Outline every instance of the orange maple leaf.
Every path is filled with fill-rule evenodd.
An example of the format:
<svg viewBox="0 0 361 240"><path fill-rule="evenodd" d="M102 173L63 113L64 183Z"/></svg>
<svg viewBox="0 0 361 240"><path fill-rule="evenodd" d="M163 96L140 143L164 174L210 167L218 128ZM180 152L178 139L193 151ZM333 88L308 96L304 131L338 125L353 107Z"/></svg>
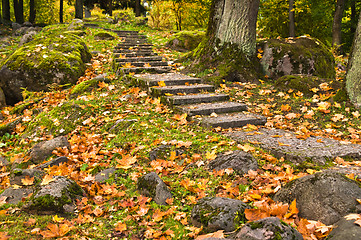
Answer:
<svg viewBox="0 0 361 240"><path fill-rule="evenodd" d="M21 179L22 184L26 186L29 186L34 184L34 177L27 176L26 175L24 179Z"/></svg>
<svg viewBox="0 0 361 240"><path fill-rule="evenodd" d="M49 230L41 231L40 233L44 238L48 238L61 237L66 235L72 228L66 224L60 224L59 226L55 224L49 223L47 227L48 229Z"/></svg>
<svg viewBox="0 0 361 240"><path fill-rule="evenodd" d="M49 174L45 175L41 183L41 185L47 185L51 182L55 180L52 175L47 175Z"/></svg>
<svg viewBox="0 0 361 240"><path fill-rule="evenodd" d="M116 231L121 232L125 231L127 228L126 224L121 222L118 222L115 228Z"/></svg>
<svg viewBox="0 0 361 240"><path fill-rule="evenodd" d="M128 169L132 167L131 165L135 163L137 160L136 156L132 156L128 154L128 155L123 156L122 159L118 160L117 159L118 165L115 167L123 169Z"/></svg>
<svg viewBox="0 0 361 240"><path fill-rule="evenodd" d="M285 218L289 218L293 216L293 215L297 215L299 213L299 209L298 211L296 204L296 199L294 199L294 200L291 204L289 208L290 213L289 213L285 215Z"/></svg>
<svg viewBox="0 0 361 240"><path fill-rule="evenodd" d="M246 209L245 212L245 217L250 221L254 221L268 217L270 217L270 214L267 212L260 209Z"/></svg>

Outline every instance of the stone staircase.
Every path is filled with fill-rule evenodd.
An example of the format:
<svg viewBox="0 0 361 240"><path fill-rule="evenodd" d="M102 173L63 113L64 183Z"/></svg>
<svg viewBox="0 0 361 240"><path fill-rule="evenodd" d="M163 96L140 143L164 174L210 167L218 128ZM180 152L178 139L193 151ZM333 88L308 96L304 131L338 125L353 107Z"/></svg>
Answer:
<svg viewBox="0 0 361 240"><path fill-rule="evenodd" d="M205 126L210 127L235 128L244 126L248 124L259 125L265 124L267 120L265 117L247 112L247 105L243 103L229 101L229 95L216 93L214 85L203 84L201 79L191 77L177 73L166 73L164 74L138 74L134 76L141 86L148 87L150 93L156 97L160 97L163 102L171 106L177 111L184 113L193 120L200 122Z"/></svg>
<svg viewBox="0 0 361 240"><path fill-rule="evenodd" d="M117 72L126 74L131 73L151 72L160 73L169 72L171 68L166 61L163 61L162 57L157 55L153 51L153 45L148 42L146 36L140 34L136 31L128 31L112 30L121 38L121 42L117 45L113 51L114 55L113 66Z"/></svg>
<svg viewBox="0 0 361 240"><path fill-rule="evenodd" d="M248 113L246 104L237 102L231 102L228 95L216 93L214 85L203 84L201 79L191 77L177 73L167 73L172 69L161 57L156 55L152 50L153 45L147 42L146 36L142 35L135 31L121 31L113 30L121 38L121 42L114 48L114 65L118 74L141 73L134 76L138 84L148 89L151 95L155 97L160 97L163 102L171 106L177 111L182 113L186 113L188 117L195 121L199 121L204 125L210 127L235 128L244 126L248 124L258 125L262 125L266 123L266 117Z"/></svg>

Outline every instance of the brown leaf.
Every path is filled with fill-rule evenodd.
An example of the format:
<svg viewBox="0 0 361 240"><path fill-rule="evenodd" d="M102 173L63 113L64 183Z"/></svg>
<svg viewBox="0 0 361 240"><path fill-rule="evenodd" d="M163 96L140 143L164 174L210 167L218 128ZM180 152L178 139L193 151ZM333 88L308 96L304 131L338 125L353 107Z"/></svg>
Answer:
<svg viewBox="0 0 361 240"><path fill-rule="evenodd" d="M34 177L25 176L25 178L23 179L21 179L22 184L26 186L29 186L34 184Z"/></svg>
<svg viewBox="0 0 361 240"><path fill-rule="evenodd" d="M245 212L245 217L250 221L254 221L268 217L270 217L270 215L269 213L264 211L260 209L246 209Z"/></svg>
<svg viewBox="0 0 361 240"><path fill-rule="evenodd" d="M115 228L115 231L122 232L126 230L127 228L126 224L121 222L118 222Z"/></svg>
<svg viewBox="0 0 361 240"><path fill-rule="evenodd" d="M224 230L219 230L219 231L203 235L198 236L196 239L197 240L201 240L209 238L213 238L224 239L224 233L223 235Z"/></svg>
<svg viewBox="0 0 361 240"><path fill-rule="evenodd" d="M285 218L289 218L293 216L293 215L297 215L299 212L299 211L296 206L296 199L294 199L294 200L291 204L289 208L290 213L286 214L285 217Z"/></svg>
<svg viewBox="0 0 361 240"><path fill-rule="evenodd" d="M55 180L52 175L47 175L49 174L45 175L41 183L41 185L47 185L51 182Z"/></svg>

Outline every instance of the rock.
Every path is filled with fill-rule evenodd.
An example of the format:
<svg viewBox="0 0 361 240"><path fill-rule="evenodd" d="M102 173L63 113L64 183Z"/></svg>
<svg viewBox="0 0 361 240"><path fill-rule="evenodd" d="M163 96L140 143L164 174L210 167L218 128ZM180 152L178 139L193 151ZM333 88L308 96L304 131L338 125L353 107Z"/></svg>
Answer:
<svg viewBox="0 0 361 240"><path fill-rule="evenodd" d="M71 94L71 98L74 98L85 92L89 92L96 87L97 87L99 82L110 82L110 80L111 79L107 78L107 74L101 74L89 80L84 81L78 84L72 89Z"/></svg>
<svg viewBox="0 0 361 240"><path fill-rule="evenodd" d="M36 32L35 31L31 31L21 37L19 44L19 46L25 45L24 44L29 42L33 40L33 36L37 35L36 34Z"/></svg>
<svg viewBox="0 0 361 240"><path fill-rule="evenodd" d="M191 223L197 227L203 226L203 229L207 232L214 232L218 230L223 230L227 232L235 231L235 222L244 220L244 211L250 207L242 201L227 198L217 197L207 197L199 200L192 210L191 215Z"/></svg>
<svg viewBox="0 0 361 240"><path fill-rule="evenodd" d="M30 186L35 185L36 182L41 181L42 177L46 174L40 170L36 169L24 169L16 168L14 169L13 169L10 175L10 183L11 185L26 186ZM24 182L28 179L33 179L33 184Z"/></svg>
<svg viewBox="0 0 361 240"><path fill-rule="evenodd" d="M166 45L168 47L175 50L184 52L186 51L190 51L196 48L203 39L205 36L205 32L199 31L182 31L173 35Z"/></svg>
<svg viewBox="0 0 361 240"><path fill-rule="evenodd" d="M263 51L263 55L260 62L266 75L272 79L277 79L285 75L301 74L317 76L321 78L331 79L335 79L335 68L334 70L335 63L334 58L330 50L318 40L306 37L299 37L301 38L290 39L270 39L260 42L260 47Z"/></svg>
<svg viewBox="0 0 361 240"><path fill-rule="evenodd" d="M21 36L33 31L37 32L37 28L31 27L22 27L18 29L12 34L15 36Z"/></svg>
<svg viewBox="0 0 361 240"><path fill-rule="evenodd" d="M359 240L361 235L361 227L353 222L357 221L355 219L347 220L345 217L336 223L332 225L335 227L327 237L327 240Z"/></svg>
<svg viewBox="0 0 361 240"><path fill-rule="evenodd" d="M72 21L67 28L68 31L80 30L84 30L85 29L84 22L80 19L73 19Z"/></svg>
<svg viewBox="0 0 361 240"><path fill-rule="evenodd" d="M109 179L116 171L116 169L114 168L109 168L104 170L103 170L97 174L95 176L95 181L98 182L103 182Z"/></svg>
<svg viewBox="0 0 361 240"><path fill-rule="evenodd" d="M162 159L164 160L169 158L171 153L172 149L170 145L162 145L160 146L155 148L150 151L149 154L150 161L152 161L158 159ZM183 150L179 149L175 149L176 156L179 156L183 154L184 152Z"/></svg>
<svg viewBox="0 0 361 240"><path fill-rule="evenodd" d="M10 162L6 160L8 159L5 158L0 156L0 167L6 166L10 165Z"/></svg>
<svg viewBox="0 0 361 240"><path fill-rule="evenodd" d="M213 170L219 170L224 169L231 168L236 171L237 171L241 174L245 174L250 170L256 170L258 169L258 165L257 160L249 153L245 153L247 152L237 150L227 154L218 155L216 158L209 163L208 167Z"/></svg>
<svg viewBox="0 0 361 240"><path fill-rule="evenodd" d="M319 221L327 225L335 224L340 218L350 213L355 212L359 205L355 199L361 199L361 189L358 182L352 180L341 174L330 172L320 172L291 181L287 184L276 193L273 200L291 203L295 198L299 212L299 217Z"/></svg>
<svg viewBox="0 0 361 240"><path fill-rule="evenodd" d="M76 200L86 196L85 192L82 189L76 182L65 177L61 176L56 176L53 181L46 185L40 186L40 189L35 192L28 203L24 206L23 210L27 211L31 213L43 214L64 213L73 213L76 208L75 204Z"/></svg>
<svg viewBox="0 0 361 240"><path fill-rule="evenodd" d="M116 38L110 33L103 31L101 32L99 32L94 35L94 39L97 40L112 40Z"/></svg>
<svg viewBox="0 0 361 240"><path fill-rule="evenodd" d="M278 89L283 91L287 91L291 89L295 90L295 92L299 91L303 93L305 97L312 97L315 93L310 89L317 88L321 90L316 93L319 94L324 94L327 92L320 89L320 84L324 84L324 83L328 84L328 86L335 90L335 91L342 88L342 83L337 81L334 80L336 79L323 79L315 76L301 75L287 75L282 77L281 77L276 80L275 85Z"/></svg>
<svg viewBox="0 0 361 240"><path fill-rule="evenodd" d="M151 172L139 178L137 184L138 189L140 194L149 197L151 197L157 204L162 205L167 205L166 200L172 198L172 195L169 189L165 183L158 176L155 172Z"/></svg>
<svg viewBox="0 0 361 240"><path fill-rule="evenodd" d="M33 25L31 22L27 21L23 23L22 26L28 27L32 27Z"/></svg>
<svg viewBox="0 0 361 240"><path fill-rule="evenodd" d="M82 30L74 30L70 31L65 31L64 34L72 34L78 36L82 37L80 36L85 36L86 34L86 32Z"/></svg>
<svg viewBox="0 0 361 240"><path fill-rule="evenodd" d="M0 136L2 136L6 134L6 133L10 133L15 129L16 125L17 125L22 122L22 119L18 118L20 119L18 119L6 124L0 124Z"/></svg>
<svg viewBox="0 0 361 240"><path fill-rule="evenodd" d="M59 34L55 30L43 33L34 40L20 47L1 63L0 68L0 86L3 90L5 95L7 104L12 105L23 100L22 92L22 88L26 88L29 91L48 91L52 86L57 85L73 84L77 82L78 78L85 72L86 67L85 63L91 59L91 55L87 48L85 43L78 37L72 34Z"/></svg>
<svg viewBox="0 0 361 240"><path fill-rule="evenodd" d="M52 155L52 151L56 149L57 148L61 148L65 147L70 148L70 144L65 136L61 136L50 140L38 143L30 150L30 159L29 161L35 164L38 164L45 160Z"/></svg>
<svg viewBox="0 0 361 240"><path fill-rule="evenodd" d="M337 157L345 157L355 159L361 159L361 145L357 144L342 144L338 141L333 139L316 136L311 136L306 139L298 139L296 135L292 132L286 131L279 129L271 129L261 128L256 131L232 131L231 133L227 133L224 135L241 142L249 142L247 141L256 142L262 148L268 150L278 158L284 157L287 160L297 164L310 164L323 165L328 161Z"/></svg>
<svg viewBox="0 0 361 240"><path fill-rule="evenodd" d="M292 240L303 240L302 235L292 227L286 224L281 222L279 218L275 217L269 217L263 219L257 220L259 221L250 222L243 226L233 239L238 240L269 240L273 239Z"/></svg>
<svg viewBox="0 0 361 240"><path fill-rule="evenodd" d="M11 22L11 26L13 30L13 31L17 31L16 30L21 28L21 25L17 23L13 22L12 24Z"/></svg>
<svg viewBox="0 0 361 240"><path fill-rule="evenodd" d="M2 89L0 87L0 109L4 108L6 105L6 101L4 93Z"/></svg>
<svg viewBox="0 0 361 240"><path fill-rule="evenodd" d="M12 187L11 187L7 189L0 194L0 199L5 199L6 203L11 204L17 204L21 202L23 198L27 198L29 195L33 193L33 189L31 188L19 188L15 189Z"/></svg>
<svg viewBox="0 0 361 240"><path fill-rule="evenodd" d="M66 163L70 160L67 157L63 156L50 160L50 161L43 164L38 167L39 169L43 169L54 166L60 166L60 164L65 163Z"/></svg>

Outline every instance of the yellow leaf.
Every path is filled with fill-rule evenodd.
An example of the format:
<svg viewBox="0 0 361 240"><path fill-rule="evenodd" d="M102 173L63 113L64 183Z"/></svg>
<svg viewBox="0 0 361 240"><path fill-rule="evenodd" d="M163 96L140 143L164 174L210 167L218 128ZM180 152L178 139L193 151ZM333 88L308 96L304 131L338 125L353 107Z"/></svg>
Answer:
<svg viewBox="0 0 361 240"><path fill-rule="evenodd" d="M169 157L170 161L174 161L177 157L176 151L172 151L170 154L170 159Z"/></svg>
<svg viewBox="0 0 361 240"><path fill-rule="evenodd" d="M173 94L167 93L163 94L166 96L173 96Z"/></svg>
<svg viewBox="0 0 361 240"><path fill-rule="evenodd" d="M53 177L54 176L49 175L45 175L41 183L41 185L46 185L55 180Z"/></svg>
<svg viewBox="0 0 361 240"><path fill-rule="evenodd" d="M261 195L257 194L250 194L249 196L254 199L257 200L261 199L262 198Z"/></svg>
<svg viewBox="0 0 361 240"><path fill-rule="evenodd" d="M294 199L294 200L291 204L289 208L290 213L286 214L285 217L285 218L289 218L294 215L299 213L299 209L298 211L296 204L296 199Z"/></svg>
<svg viewBox="0 0 361 240"><path fill-rule="evenodd" d="M127 169L131 168L132 167L131 165L135 163L137 160L137 159L134 155L134 157L128 154L128 155L123 156L122 159L118 160L117 159L118 165L117 164L116 168Z"/></svg>
<svg viewBox="0 0 361 240"><path fill-rule="evenodd" d="M291 146L289 144L285 144L283 143L278 141L279 146Z"/></svg>
<svg viewBox="0 0 361 240"><path fill-rule="evenodd" d="M23 179L21 179L22 184L26 186L29 186L34 184L34 177L25 176L25 178Z"/></svg>
<svg viewBox="0 0 361 240"><path fill-rule="evenodd" d="M54 222L58 222L59 223L63 221L65 219L60 217L59 218L56 214L55 216L52 217L54 218L52 218Z"/></svg>
<svg viewBox="0 0 361 240"><path fill-rule="evenodd" d="M291 107L287 104L285 105L281 105L281 111L290 111L291 109Z"/></svg>
<svg viewBox="0 0 361 240"><path fill-rule="evenodd" d="M159 81L158 84L159 87L165 87L166 85L164 81Z"/></svg>
<svg viewBox="0 0 361 240"><path fill-rule="evenodd" d="M251 152L255 151L255 148L248 144L244 145L240 145L239 147L244 151L247 152Z"/></svg>
<svg viewBox="0 0 361 240"><path fill-rule="evenodd" d="M216 152L214 149L212 152L207 152L206 155L206 159L211 160L213 160L217 157Z"/></svg>
<svg viewBox="0 0 361 240"><path fill-rule="evenodd" d="M145 62L144 67L150 67L152 66L148 63L146 63Z"/></svg>

